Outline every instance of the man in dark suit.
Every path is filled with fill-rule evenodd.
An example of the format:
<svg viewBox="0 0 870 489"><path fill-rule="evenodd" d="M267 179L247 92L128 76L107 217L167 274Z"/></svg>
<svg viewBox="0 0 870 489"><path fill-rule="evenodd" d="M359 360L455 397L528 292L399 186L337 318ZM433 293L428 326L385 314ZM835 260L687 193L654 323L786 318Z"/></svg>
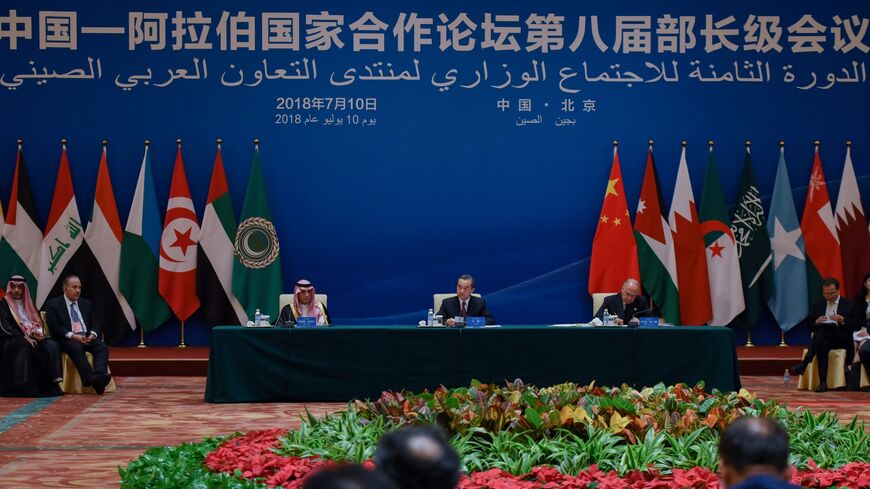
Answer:
<svg viewBox="0 0 870 489"><path fill-rule="evenodd" d="M615 321L616 325L623 325L629 323L639 323L638 317L651 312L647 299L641 295L641 285L636 279L630 278L624 282L620 293L606 297L602 305L594 316L602 320L605 309L612 315L616 315L617 319Z"/></svg>
<svg viewBox="0 0 870 489"><path fill-rule="evenodd" d="M813 322L810 327L813 336L811 345L802 361L792 368L798 375L802 374L814 357L818 357L818 363L820 382L815 392L823 392L827 390L828 355L831 349L845 349L847 362L854 356L854 345L852 336L853 322L846 319L851 317L854 302L839 295L839 281L835 278L825 278L822 283L822 293L824 300L814 304L810 312L810 318Z"/></svg>
<svg viewBox="0 0 870 489"><path fill-rule="evenodd" d="M63 280L63 294L45 302L46 321L53 337L59 344L62 351L68 354L75 364L84 386L92 386L98 394L102 394L111 377L108 373L108 347L99 339L100 325L92 314L92 309L89 301L80 297L82 286L78 276L70 275ZM93 369L88 362L84 352L91 352L94 362Z"/></svg>
<svg viewBox="0 0 870 489"><path fill-rule="evenodd" d="M726 428L719 441L719 471L725 486L730 489L799 489L800 486L789 483L790 469L788 461L789 453L789 444L788 435L784 427L773 419L746 416L736 420Z"/></svg>
<svg viewBox="0 0 870 489"><path fill-rule="evenodd" d="M456 323L454 317L482 316L486 318L486 325L492 325L497 323L487 308L486 301L482 298L472 296L475 289L475 283L473 277L467 274L463 274L458 278L457 285L457 296L451 297L443 300L440 308L437 314L447 318L446 324L453 327Z"/></svg>

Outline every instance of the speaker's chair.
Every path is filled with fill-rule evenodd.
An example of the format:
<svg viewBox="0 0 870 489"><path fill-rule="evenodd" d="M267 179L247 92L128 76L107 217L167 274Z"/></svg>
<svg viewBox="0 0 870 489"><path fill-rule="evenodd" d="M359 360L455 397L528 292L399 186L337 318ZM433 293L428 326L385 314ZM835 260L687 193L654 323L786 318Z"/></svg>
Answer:
<svg viewBox="0 0 870 489"><path fill-rule="evenodd" d="M604 301L606 297L616 294L618 292L609 292L605 293L596 293L592 294L592 316L594 317L600 308Z"/></svg>
<svg viewBox="0 0 870 489"><path fill-rule="evenodd" d="M845 368L844 367L846 360L846 349L834 349L829 351L829 363L826 382L829 389L841 388L846 386ZM798 383L798 390L813 390L817 388L820 382L820 378L817 360L815 357L800 377ZM870 386L870 376L865 368L860 364L856 364L853 368L857 367L861 368L861 374L860 387L865 387ZM807 355L807 349L803 349L803 356Z"/></svg>

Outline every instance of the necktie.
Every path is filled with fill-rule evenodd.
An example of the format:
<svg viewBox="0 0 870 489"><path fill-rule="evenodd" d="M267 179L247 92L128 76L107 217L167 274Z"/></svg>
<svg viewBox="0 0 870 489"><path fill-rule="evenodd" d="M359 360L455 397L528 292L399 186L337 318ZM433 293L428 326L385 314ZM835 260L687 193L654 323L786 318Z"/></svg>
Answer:
<svg viewBox="0 0 870 489"><path fill-rule="evenodd" d="M461 317L465 317L467 316L467 312L466 303L465 301L461 301L461 308L460 313Z"/></svg>
<svg viewBox="0 0 870 489"><path fill-rule="evenodd" d="M82 323L79 314L77 310L76 303L70 303L70 314L72 322L72 329L74 333L84 333L85 331L84 325Z"/></svg>

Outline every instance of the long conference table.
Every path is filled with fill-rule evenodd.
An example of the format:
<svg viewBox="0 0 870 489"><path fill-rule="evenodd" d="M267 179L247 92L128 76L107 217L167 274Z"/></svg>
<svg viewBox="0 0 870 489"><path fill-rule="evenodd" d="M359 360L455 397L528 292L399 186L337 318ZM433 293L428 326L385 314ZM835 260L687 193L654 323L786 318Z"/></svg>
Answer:
<svg viewBox="0 0 870 489"><path fill-rule="evenodd" d="M436 329L386 325L381 326L337 326L313 328L247 328L239 326L218 326L212 330L205 401L211 403L341 401L379 397L381 391L407 389L418 392L427 388L467 386L473 378L488 383L501 383L518 379L541 387L567 382L613 386L625 383L636 387L704 381L708 390L734 391L741 387L732 330L720 327L670 327L639 329L617 327L573 328L541 325Z"/></svg>

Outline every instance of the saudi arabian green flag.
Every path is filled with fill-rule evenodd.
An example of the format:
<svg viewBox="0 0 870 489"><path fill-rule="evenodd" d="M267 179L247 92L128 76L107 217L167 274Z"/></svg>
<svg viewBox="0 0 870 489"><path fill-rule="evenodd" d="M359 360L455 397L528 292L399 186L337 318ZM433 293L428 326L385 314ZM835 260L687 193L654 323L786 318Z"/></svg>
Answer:
<svg viewBox="0 0 870 489"><path fill-rule="evenodd" d="M765 216L753 168L748 145L734 212L732 216L731 229L736 240L746 309L734 319L733 326L747 332L752 332L774 290L772 259L770 240L767 234Z"/></svg>
<svg viewBox="0 0 870 489"><path fill-rule="evenodd" d="M268 314L274 321L278 312L278 298L282 291L282 282L279 241L268 204L261 167L258 147L256 147L251 169L240 221L234 240L235 260L233 264L232 290L249 317L253 317L256 309L260 309L262 314Z"/></svg>
<svg viewBox="0 0 870 489"><path fill-rule="evenodd" d="M146 332L155 329L167 321L172 313L158 290L158 269L159 250L162 228L151 171L148 150L146 146L134 196L123 237L121 248L119 287L133 311L136 318Z"/></svg>

